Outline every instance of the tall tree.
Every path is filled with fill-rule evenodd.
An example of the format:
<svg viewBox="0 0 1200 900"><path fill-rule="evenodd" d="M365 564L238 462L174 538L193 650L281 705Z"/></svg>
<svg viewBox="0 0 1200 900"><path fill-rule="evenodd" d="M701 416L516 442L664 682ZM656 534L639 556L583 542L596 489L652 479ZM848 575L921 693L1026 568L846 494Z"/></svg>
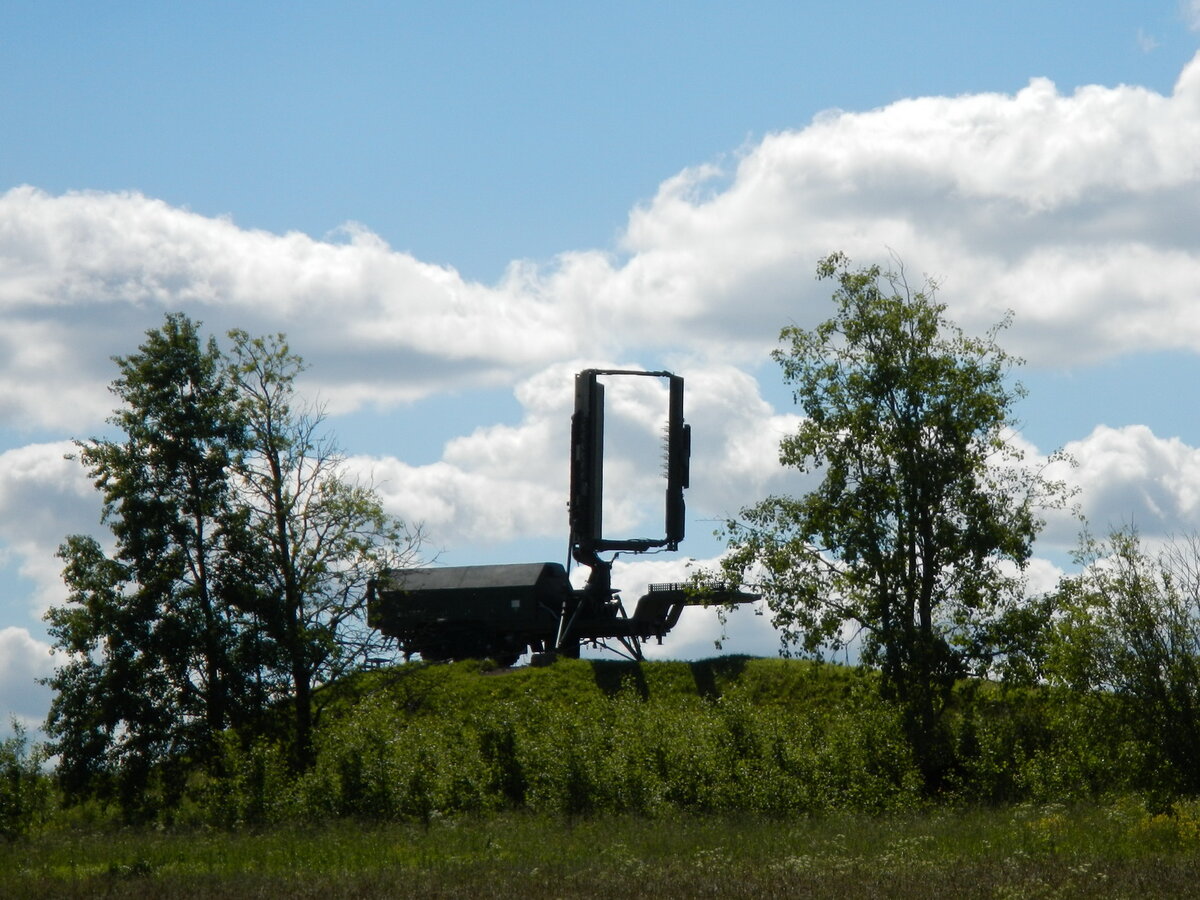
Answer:
<svg viewBox="0 0 1200 900"><path fill-rule="evenodd" d="M285 687L291 698L295 764L304 768L312 759L313 687L369 663L384 651L383 638L365 623L366 581L382 569L406 564L418 551L420 535L386 514L374 489L347 477L345 461L330 437L322 432L323 413L298 401L294 381L304 368L302 359L291 352L283 335L255 338L240 330L230 332L229 372L239 394L239 409L248 430L249 450L238 460L239 490L259 554L257 571L260 602L253 609L277 655Z"/></svg>
<svg viewBox="0 0 1200 900"><path fill-rule="evenodd" d="M1002 649L1005 613L1018 607L1020 578L1039 524L1035 507L1058 496L1058 488L1020 466L1020 455L1007 439L1018 391L1006 378L1013 361L996 345L994 331L981 340L965 336L947 320L931 285L913 293L901 276L886 274L877 266L853 270L844 254L835 254L820 262L818 277L836 280L836 315L811 331L787 326L773 355L805 416L796 432L780 442L781 463L821 475L819 486L805 497L771 496L743 511L724 528L731 549L723 564L726 578L758 580L785 638L810 650L841 646L860 638L865 661L880 665L884 690L900 703L910 744L931 790L939 787L949 764L940 718L952 684L975 664L989 664Z"/></svg>
<svg viewBox="0 0 1200 900"><path fill-rule="evenodd" d="M78 443L79 456L103 496L103 520L111 529L117 550L110 559L93 538L72 535L59 550L71 602L48 613L50 632L68 660L48 681L55 691L47 727L67 778L80 783L99 771L119 772L128 798L138 795L152 767L193 758L210 758L215 734L248 713L245 673L233 663L239 638L238 613L226 602L231 582L241 578L234 548L243 545L242 521L226 474L242 450L244 436L233 389L214 341L201 342L195 322L173 313L160 328L149 331L137 354L115 359L120 373L110 388L122 403L110 421L123 435L121 440L95 439Z"/></svg>

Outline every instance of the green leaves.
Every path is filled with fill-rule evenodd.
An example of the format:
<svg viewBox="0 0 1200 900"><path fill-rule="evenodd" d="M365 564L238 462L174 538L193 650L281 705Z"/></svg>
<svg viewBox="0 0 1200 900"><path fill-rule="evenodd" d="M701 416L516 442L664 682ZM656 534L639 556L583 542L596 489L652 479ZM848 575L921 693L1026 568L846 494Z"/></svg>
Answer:
<svg viewBox="0 0 1200 900"><path fill-rule="evenodd" d="M1147 551L1135 529L1114 530L1104 542L1085 537L1080 553L1083 573L1063 580L1054 599L1057 613L1047 646L1046 672L1051 681L1092 697L1108 694L1121 715L1117 723L1159 756L1162 773L1150 787L1158 791L1194 793L1200 790L1200 772L1195 764L1200 755L1200 538L1171 540L1158 554Z"/></svg>
<svg viewBox="0 0 1200 900"><path fill-rule="evenodd" d="M47 614L52 634L69 659L48 681L56 691L47 725L65 772L81 786L102 772L117 774L123 795L137 797L152 766L207 754L217 731L241 720L247 711L252 674L231 663L240 628L237 612L222 599L235 591L238 567L229 562L243 544L229 472L244 447L244 430L216 343L201 341L196 324L179 313L148 333L137 353L115 359L119 374L110 387L122 404L109 421L120 429L124 439L79 441L79 456L103 497L104 520L112 531L116 553L110 558L93 538L72 535L60 549L70 604Z"/></svg>
<svg viewBox="0 0 1200 900"><path fill-rule="evenodd" d="M334 440L322 432L323 413L305 406L295 394L294 380L305 367L280 334L256 339L241 331L232 331L228 370L239 394L238 408L249 434L248 450L238 458L235 474L243 500L260 592L272 598L261 619L266 633L279 652L281 676L292 698L295 763L301 769L312 763L312 688L386 653L379 634L365 625L366 581L385 567L401 565L415 554L420 536L386 514L373 488L350 480Z"/></svg>
<svg viewBox="0 0 1200 900"><path fill-rule="evenodd" d="M1000 650L982 639L1020 599L1018 574L1028 557L1038 524L1032 505L1059 492L1022 466L1019 451L1007 441L1014 401L1021 393L1007 381L1014 361L995 342L996 329L983 338L967 337L947 319L933 282L914 292L901 274L885 273L877 265L854 270L845 255L836 253L819 262L818 277L836 281L834 316L811 330L787 326L773 355L805 418L780 444L780 464L822 475L819 485L804 498L770 497L747 509L724 530L731 551L723 565L725 581L757 580L786 639L811 651L823 646L838 648L861 637L864 657L882 666L885 688L909 706L911 738L917 751L935 752L929 742L953 680L972 670L985 671Z"/></svg>
<svg viewBox="0 0 1200 900"><path fill-rule="evenodd" d="M122 438L79 442L79 458L101 493L114 547L111 557L93 537L70 536L60 548L69 603L47 613L51 633L67 660L48 681L56 691L47 725L65 780L81 793L114 790L136 809L148 780L176 768L223 765L214 744L230 727L246 740L277 728L273 706L283 699L292 702L291 738L301 767L309 760L313 687L381 653L363 612L366 581L373 572L414 552L416 539L386 514L372 488L347 480L333 440L320 432L321 416L304 408L295 395L294 380L304 367L281 334L258 339L236 330L228 357L185 316L171 313L132 355L115 359L119 373L111 388L121 404L110 419Z"/></svg>

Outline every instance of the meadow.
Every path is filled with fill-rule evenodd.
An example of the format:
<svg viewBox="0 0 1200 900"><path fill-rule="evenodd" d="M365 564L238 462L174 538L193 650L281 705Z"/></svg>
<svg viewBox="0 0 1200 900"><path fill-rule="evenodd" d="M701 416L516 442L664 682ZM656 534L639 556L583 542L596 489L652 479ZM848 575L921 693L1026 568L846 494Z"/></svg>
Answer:
<svg viewBox="0 0 1200 900"><path fill-rule="evenodd" d="M1025 806L980 810L936 810L884 816L848 815L778 818L725 814L704 815L563 817L508 813L482 817L436 818L427 825L336 820L321 824L228 829L71 829L0 847L0 896L39 898L66 897L477 897L806 897L1187 897L1200 892L1200 849L1195 806L1168 815L1151 813L1133 801L1101 807Z"/></svg>

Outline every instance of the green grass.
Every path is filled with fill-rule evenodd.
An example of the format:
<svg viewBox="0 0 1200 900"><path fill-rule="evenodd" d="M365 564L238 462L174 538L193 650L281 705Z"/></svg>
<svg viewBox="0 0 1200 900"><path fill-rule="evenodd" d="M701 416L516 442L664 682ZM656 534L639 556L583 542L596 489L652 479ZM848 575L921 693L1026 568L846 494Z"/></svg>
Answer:
<svg viewBox="0 0 1200 900"><path fill-rule="evenodd" d="M804 660L731 656L698 661L660 661L641 663L611 660L559 660L550 666L491 671L475 661L443 665L412 664L359 675L323 690L319 698L332 717L350 712L367 697L385 695L408 715L447 715L476 711L509 701L548 703L558 706L587 705L630 691L641 699L674 700L735 698L798 712L837 704L847 697L855 685L863 685L874 676L859 669Z"/></svg>
<svg viewBox="0 0 1200 900"><path fill-rule="evenodd" d="M887 817L843 816L785 819L740 816L590 817L576 819L520 814L433 820L429 826L394 824L382 826L342 821L309 828L279 827L267 830L66 831L0 847L0 897L410 897L803 896L840 897L1186 897L1200 894L1200 831L1194 806L1156 817L1134 802L1101 807L1022 806L1008 809L930 812Z"/></svg>

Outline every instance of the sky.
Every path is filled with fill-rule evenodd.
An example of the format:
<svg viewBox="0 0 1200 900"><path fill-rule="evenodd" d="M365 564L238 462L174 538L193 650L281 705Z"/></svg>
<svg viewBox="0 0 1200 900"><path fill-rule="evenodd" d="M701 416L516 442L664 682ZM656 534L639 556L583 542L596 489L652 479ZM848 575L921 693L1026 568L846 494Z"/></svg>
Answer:
<svg viewBox="0 0 1200 900"><path fill-rule="evenodd" d="M770 354L784 325L813 326L832 313L829 285L813 279L818 259L840 250L860 264L902 265L909 281L935 280L949 316L968 333L983 333L1012 310L1001 344L1024 359L1019 441L1034 466L1064 448L1077 463L1048 469L1078 487L1077 503L1094 531L1132 522L1149 540L1200 529L1200 431L1191 394L1200 366L1200 1L882 3L869 2L292 2L96 3L13 0L0 7L0 717L37 726L50 703L41 679L54 668L42 615L65 599L55 548L73 532L105 537L97 494L70 452L73 440L108 435L114 355L131 353L168 312L183 311L219 338L235 326L256 334L283 332L308 365L300 390L325 409L353 473L372 480L390 512L425 529L427 555L447 564L565 560L568 426L574 373L588 366L668 369L684 376L694 445L686 540L679 553L618 560L613 581L633 601L650 581L674 580L719 555L718 522L772 491L804 491L807 477L778 467L777 443L799 420ZM616 475L606 524L638 534L660 530L657 487L616 445L607 462ZM1048 589L1066 568L1081 525L1067 514L1049 514L1029 573L1031 590ZM653 656L712 656L723 631L710 612L691 610ZM779 646L768 617L745 607L729 616L721 652L773 654ZM657 428L632 401L621 428Z"/></svg>

